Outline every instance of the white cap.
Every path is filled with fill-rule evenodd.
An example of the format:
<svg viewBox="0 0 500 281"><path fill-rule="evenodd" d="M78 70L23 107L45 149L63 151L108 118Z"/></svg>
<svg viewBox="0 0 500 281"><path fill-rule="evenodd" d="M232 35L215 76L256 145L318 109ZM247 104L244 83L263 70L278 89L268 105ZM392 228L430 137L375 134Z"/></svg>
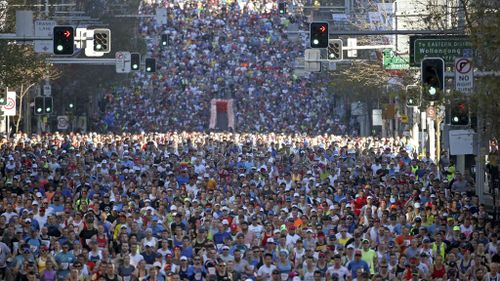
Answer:
<svg viewBox="0 0 500 281"><path fill-rule="evenodd" d="M419 209L421 205L419 204L421 203L415 202L414 207L418 209L418 207Z"/></svg>
<svg viewBox="0 0 500 281"><path fill-rule="evenodd" d="M178 210L177 209L176 205L172 205L170 208L171 212L172 211Z"/></svg>
<svg viewBox="0 0 500 281"><path fill-rule="evenodd" d="M223 225L228 225L229 224L228 220L224 219L222 222Z"/></svg>
<svg viewBox="0 0 500 281"><path fill-rule="evenodd" d="M160 267L161 269L162 265L161 263L157 261L158 262L154 262L153 267Z"/></svg>

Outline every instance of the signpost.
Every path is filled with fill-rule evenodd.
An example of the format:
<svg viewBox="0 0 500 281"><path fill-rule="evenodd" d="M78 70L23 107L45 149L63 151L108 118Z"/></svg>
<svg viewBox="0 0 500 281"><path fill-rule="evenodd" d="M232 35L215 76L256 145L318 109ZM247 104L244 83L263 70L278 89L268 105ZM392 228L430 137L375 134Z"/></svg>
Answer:
<svg viewBox="0 0 500 281"><path fill-rule="evenodd" d="M115 56L116 60L116 72L119 73L130 73L131 71L131 54L130 52L120 51L121 52L116 52Z"/></svg>
<svg viewBox="0 0 500 281"><path fill-rule="evenodd" d="M320 59L320 50L318 49L306 49L305 52L305 70L311 72L320 72L321 70L321 62L317 61Z"/></svg>
<svg viewBox="0 0 500 281"><path fill-rule="evenodd" d="M43 87L43 96L50 97L51 95L51 85L49 84L44 84Z"/></svg>
<svg viewBox="0 0 500 281"><path fill-rule="evenodd" d="M165 8L156 8L155 13L155 19L157 23L158 24L163 25L167 24L167 9Z"/></svg>
<svg viewBox="0 0 500 281"><path fill-rule="evenodd" d="M7 94L7 103L5 104L6 105L0 106L0 110L3 111L3 115L6 116L15 116L16 114L16 92L10 91L8 91Z"/></svg>
<svg viewBox="0 0 500 281"><path fill-rule="evenodd" d="M472 63L471 59L465 58L456 58L454 66L455 72L455 89L460 92L465 93L471 93L473 89L473 83L474 77Z"/></svg>
<svg viewBox="0 0 500 281"><path fill-rule="evenodd" d="M38 20L36 21L35 22L35 34L34 32L35 37L52 37L53 35L53 28L57 25L56 21L50 20ZM53 49L53 45L52 40L35 40L34 43L34 51L37 53L52 53Z"/></svg>
<svg viewBox="0 0 500 281"><path fill-rule="evenodd" d="M452 65L457 57L473 57L473 49L472 42L468 40L468 38L464 36L410 36L410 66L421 66L421 60L425 57L442 57L447 65Z"/></svg>
<svg viewBox="0 0 500 281"><path fill-rule="evenodd" d="M57 119L57 129L60 130L65 130L69 129L69 123L70 125L69 117L65 115L61 116L58 116Z"/></svg>
<svg viewBox="0 0 500 281"><path fill-rule="evenodd" d="M383 68L386 70L396 70L409 69L410 66L409 61L409 55L398 55L393 52L393 50L389 49L384 49L383 54Z"/></svg>

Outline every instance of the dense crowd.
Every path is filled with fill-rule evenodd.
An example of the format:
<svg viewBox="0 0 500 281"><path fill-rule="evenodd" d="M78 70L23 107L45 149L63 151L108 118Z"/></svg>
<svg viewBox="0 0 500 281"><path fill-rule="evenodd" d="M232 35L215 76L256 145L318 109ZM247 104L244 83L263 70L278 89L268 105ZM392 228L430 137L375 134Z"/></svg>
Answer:
<svg viewBox="0 0 500 281"><path fill-rule="evenodd" d="M404 139L353 138L330 135L311 137L299 135L211 133L166 133L103 135L92 133L81 135L54 135L34 136L18 135L12 140L1 139L0 280L304 280L498 280L499 244L497 236L499 227L474 195L474 183L468 174L456 172L452 161L446 158L438 164L427 158L417 159Z"/></svg>
<svg viewBox="0 0 500 281"><path fill-rule="evenodd" d="M209 1L203 4L197 1L176 1L161 5L141 5L141 14L154 14L156 7L165 6L168 10L168 25L160 25L152 18L145 18L141 23L140 32L146 39L148 52L144 56L156 58L158 66L156 74L136 73L131 86L116 89L108 104L104 120L109 130L116 132L147 132L176 130L203 131L209 128L210 100L214 98L232 98L235 102L235 130L242 132L281 132L336 133L342 130L335 121L338 117L333 110L333 94L328 92L324 83L317 78L313 84L307 79L293 76L293 64L296 58L303 56L305 41L291 41L287 39L286 29L290 22L304 25L304 18L299 14L280 19L277 13L276 3L263 1ZM168 46L160 48L159 43L161 34L169 34Z"/></svg>

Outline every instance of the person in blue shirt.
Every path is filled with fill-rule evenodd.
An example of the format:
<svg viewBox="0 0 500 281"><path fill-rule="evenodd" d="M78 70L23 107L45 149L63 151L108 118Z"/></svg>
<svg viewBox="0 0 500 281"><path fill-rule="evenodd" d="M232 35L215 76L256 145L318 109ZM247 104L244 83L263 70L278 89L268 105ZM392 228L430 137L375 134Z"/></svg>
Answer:
<svg viewBox="0 0 500 281"><path fill-rule="evenodd" d="M357 278L357 270L362 268L363 272L370 272L370 270L369 266L367 262L361 259L362 255L362 254L361 250L357 250L356 249L354 257L355 256L354 260L349 263L347 267L350 271L351 269L351 274L353 279Z"/></svg>
<svg viewBox="0 0 500 281"><path fill-rule="evenodd" d="M55 214L59 213L63 213L64 211L64 204L63 204L61 199L59 196L55 196L53 199L53 203L49 205L49 210L51 210L51 213L55 213Z"/></svg>
<svg viewBox="0 0 500 281"><path fill-rule="evenodd" d="M76 259L75 255L73 253L69 252L69 244L67 243L62 246L63 251L57 254L56 253L55 259L57 263L57 275L60 280L66 280L70 272L70 266Z"/></svg>
<svg viewBox="0 0 500 281"><path fill-rule="evenodd" d="M189 182L189 176L187 170L183 170L181 175L180 175L176 177L176 182L177 180L178 185L184 184L188 184Z"/></svg>
<svg viewBox="0 0 500 281"><path fill-rule="evenodd" d="M159 237L161 233L162 233L164 229L163 225L158 223L159 219L157 216L154 216L152 220L151 228L153 236L158 237Z"/></svg>
<svg viewBox="0 0 500 281"><path fill-rule="evenodd" d="M213 235L213 238L214 242L216 245L223 244L224 240L224 238L228 237L231 238L231 234L227 230L227 224L220 223L218 228L218 232Z"/></svg>

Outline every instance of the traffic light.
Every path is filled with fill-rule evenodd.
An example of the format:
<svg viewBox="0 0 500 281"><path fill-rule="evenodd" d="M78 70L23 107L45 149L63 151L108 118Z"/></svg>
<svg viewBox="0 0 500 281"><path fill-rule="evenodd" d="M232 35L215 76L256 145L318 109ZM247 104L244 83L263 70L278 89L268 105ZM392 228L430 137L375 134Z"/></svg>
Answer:
<svg viewBox="0 0 500 281"><path fill-rule="evenodd" d="M44 97L35 97L34 104L34 109L35 115L40 115L44 114Z"/></svg>
<svg viewBox="0 0 500 281"><path fill-rule="evenodd" d="M343 54L342 47L343 43L342 39L333 39L329 40L327 51L327 59L330 60L336 61L344 59L343 58Z"/></svg>
<svg viewBox="0 0 500 281"><path fill-rule="evenodd" d="M406 106L408 107L412 107L417 106L417 101L412 97L407 97L406 102Z"/></svg>
<svg viewBox="0 0 500 281"><path fill-rule="evenodd" d="M7 103L7 88L5 87L1 87L0 85L0 105L6 105Z"/></svg>
<svg viewBox="0 0 500 281"><path fill-rule="evenodd" d="M312 22L310 25L310 47L313 48L326 48L328 47L329 35L329 26L327 22Z"/></svg>
<svg viewBox="0 0 500 281"><path fill-rule="evenodd" d="M74 51L74 30L72 26L55 26L53 30L53 53L56 55L72 55Z"/></svg>
<svg viewBox="0 0 500 281"><path fill-rule="evenodd" d="M278 4L278 9L280 17L281 16L285 16L287 13L287 3L282 1L281 0Z"/></svg>
<svg viewBox="0 0 500 281"><path fill-rule="evenodd" d="M138 71L140 69L140 65L141 57L139 53L131 53L131 70L134 71Z"/></svg>
<svg viewBox="0 0 500 281"><path fill-rule="evenodd" d="M429 101L436 101L441 99L441 95L444 90L444 72L445 64L443 58L424 58L421 63L422 81L422 93L424 98Z"/></svg>
<svg viewBox="0 0 500 281"><path fill-rule="evenodd" d="M156 71L156 62L154 58L146 58L145 61L145 71L151 73Z"/></svg>
<svg viewBox="0 0 500 281"><path fill-rule="evenodd" d="M469 123L469 109L467 104L465 100L460 100L458 101L452 102L451 109L451 119L450 121L451 125L468 125Z"/></svg>
<svg viewBox="0 0 500 281"><path fill-rule="evenodd" d="M51 114L53 111L53 98L51 97L44 97L44 102L43 109L44 107L43 113L46 114Z"/></svg>
<svg viewBox="0 0 500 281"><path fill-rule="evenodd" d="M73 113L75 109L75 104L72 102L70 102L67 106L67 111L71 113Z"/></svg>
<svg viewBox="0 0 500 281"><path fill-rule="evenodd" d="M408 107L412 107L419 106L420 96L420 87L416 85L408 85L406 88L406 106Z"/></svg>
<svg viewBox="0 0 500 281"><path fill-rule="evenodd" d="M95 52L108 53L111 51L111 31L108 29L94 29L93 41L94 45L94 50Z"/></svg>
<svg viewBox="0 0 500 281"><path fill-rule="evenodd" d="M169 44L170 43L169 40L170 42L169 38L170 39L168 34L162 34L161 37L160 45L162 49L166 48Z"/></svg>

